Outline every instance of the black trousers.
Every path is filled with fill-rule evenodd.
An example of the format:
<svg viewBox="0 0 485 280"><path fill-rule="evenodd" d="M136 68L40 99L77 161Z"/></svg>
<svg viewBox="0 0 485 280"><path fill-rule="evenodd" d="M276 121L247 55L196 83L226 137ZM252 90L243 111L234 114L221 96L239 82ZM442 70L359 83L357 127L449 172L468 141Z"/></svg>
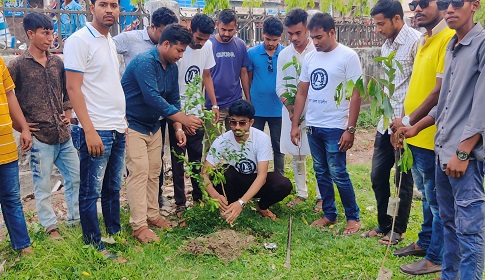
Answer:
<svg viewBox="0 0 485 280"><path fill-rule="evenodd" d="M381 231L386 232L390 231L392 226L392 220L391 216L387 215L387 209L391 193L390 182L390 172L394 165L399 151L395 151L390 141L390 136L386 130L385 135L377 132L375 137L374 150L372 160L371 179L372 185L377 203L378 219L378 224ZM410 169L407 173L402 173L400 193L399 192L400 201L394 231L401 234L406 232L410 213L413 191L413 179ZM399 183L400 177L399 167L394 178L397 186Z"/></svg>
<svg viewBox="0 0 485 280"><path fill-rule="evenodd" d="M163 184L164 180L164 164L163 160L164 152L165 136L166 128L167 124L166 119L161 119L163 120L160 120L161 127L162 143L162 154L161 152L162 160L162 165L161 172L159 178L159 203L161 206L162 189Z"/></svg>
<svg viewBox="0 0 485 280"><path fill-rule="evenodd" d="M175 131L172 125L169 125L169 134L171 153L172 170L173 178L175 202L177 206L185 206L186 202L184 172L184 162L175 155L175 153L179 155L187 153L189 162L200 162L202 157L204 132L203 130L197 130L195 135L187 135L187 142L185 147L178 147ZM192 196L194 201L200 201L202 198L202 194L197 179L192 176L190 177L193 189ZM200 174L200 170L196 166L192 166L192 172L196 174Z"/></svg>
<svg viewBox="0 0 485 280"><path fill-rule="evenodd" d="M260 198L258 205L262 210L266 210L272 205L282 200L289 195L292 189L292 185L289 179L285 177L278 172L268 172L265 184L261 188L259 192L253 197ZM256 178L257 174L251 174L247 175L239 173L234 167L230 166L225 172L224 174L226 181L224 188L227 198L229 204L236 201L244 195ZM214 187L221 195L223 193L221 184Z"/></svg>

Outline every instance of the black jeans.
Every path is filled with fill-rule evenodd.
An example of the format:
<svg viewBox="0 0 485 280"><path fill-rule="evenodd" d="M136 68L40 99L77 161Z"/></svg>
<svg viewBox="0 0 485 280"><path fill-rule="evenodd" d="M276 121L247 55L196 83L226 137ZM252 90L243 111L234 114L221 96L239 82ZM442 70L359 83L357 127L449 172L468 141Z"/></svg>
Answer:
<svg viewBox="0 0 485 280"><path fill-rule="evenodd" d="M284 155L280 151L280 142L282 122L282 117L260 117L254 116L254 122L253 127L263 131L266 123L267 122L270 130L270 134L273 152L274 158L274 169L284 175Z"/></svg>
<svg viewBox="0 0 485 280"><path fill-rule="evenodd" d="M166 127L167 124L166 119L161 119L163 120L160 120L161 127L162 143L162 154L161 152L162 160L162 165L160 174L159 179L159 202L160 206L162 204L161 202L162 192L163 192L162 188L164 180L164 163L163 159L164 153L165 135Z"/></svg>
<svg viewBox="0 0 485 280"><path fill-rule="evenodd" d="M385 135L377 132L375 137L374 150L372 160L371 181L377 203L378 219L378 224L381 231L386 232L390 231L392 226L392 218L387 215L387 210L389 199L391 192L389 180L390 180L390 172L395 163L396 158L398 151L395 151L390 142L390 136L386 130ZM399 194L400 200L394 231L401 234L406 232L411 206L413 191L413 179L410 169L407 173L402 173L401 189ZM399 183L400 177L399 167L394 178L397 186Z"/></svg>
<svg viewBox="0 0 485 280"><path fill-rule="evenodd" d="M265 184L261 188L258 193L253 197L260 198L259 205L260 209L265 210L269 208L272 205L282 200L289 195L292 189L292 185L289 179L285 177L278 172L268 172ZM224 174L226 181L224 188L227 198L229 204L236 201L246 193L256 178L257 174L256 173L247 175L239 173L234 167L230 166L225 172ZM215 188L219 194L223 194L222 187L221 185L216 185Z"/></svg>
<svg viewBox="0 0 485 280"><path fill-rule="evenodd" d="M187 142L185 147L178 147L174 128L170 124L169 129L169 134L171 153L172 170L173 178L175 202L177 206L185 206L186 202L184 172L184 162L175 155L174 152L179 155L182 154L185 156L185 152L187 151L189 162L200 162L202 157L204 132L203 130L196 130L196 135L187 135ZM200 201L202 198L202 194L197 179L192 176L190 177L193 189L192 196L194 201ZM192 172L198 174L201 172L196 166L192 166Z"/></svg>

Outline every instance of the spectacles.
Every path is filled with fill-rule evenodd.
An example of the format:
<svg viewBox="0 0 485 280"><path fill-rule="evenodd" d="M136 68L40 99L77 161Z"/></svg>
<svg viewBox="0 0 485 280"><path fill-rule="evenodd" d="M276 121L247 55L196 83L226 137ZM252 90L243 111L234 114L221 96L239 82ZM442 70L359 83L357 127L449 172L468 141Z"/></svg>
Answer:
<svg viewBox="0 0 485 280"><path fill-rule="evenodd" d="M273 72L273 60L272 56L268 56L267 63L268 61L268 70L269 72Z"/></svg>
<svg viewBox="0 0 485 280"><path fill-rule="evenodd" d="M462 8L464 5L465 0L445 0L443 1L437 1L437 5L439 10L447 10L450 4L451 4L453 8Z"/></svg>
<svg viewBox="0 0 485 280"><path fill-rule="evenodd" d="M239 124L239 126L243 127L247 125L247 123L248 123L250 122L245 120L243 121L239 121L231 119L229 122L230 126L235 127Z"/></svg>
<svg viewBox="0 0 485 280"><path fill-rule="evenodd" d="M422 0L420 1L413 1L409 3L409 8L411 11L415 11L415 10L418 5L423 9L427 8L428 7L430 2L435 0Z"/></svg>

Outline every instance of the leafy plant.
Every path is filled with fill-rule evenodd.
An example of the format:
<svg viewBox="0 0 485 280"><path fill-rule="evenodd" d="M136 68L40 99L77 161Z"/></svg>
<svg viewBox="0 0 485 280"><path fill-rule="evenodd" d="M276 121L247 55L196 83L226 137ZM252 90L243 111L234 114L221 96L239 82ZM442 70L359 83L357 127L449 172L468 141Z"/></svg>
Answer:
<svg viewBox="0 0 485 280"><path fill-rule="evenodd" d="M345 83L341 83L337 86L334 98L336 102L336 106L339 107L343 98L349 100L354 89L357 89L362 97L371 101L370 111L373 117L383 117L383 127L387 128L393 117L393 109L391 103L395 89L395 85L394 81L396 77L396 70L403 72L403 68L399 61L395 59L395 51L386 56L382 56L374 58L374 62L383 64L383 68L386 78L378 78L369 75L365 75L369 80L366 88L364 85L363 76L359 77L355 82L351 79ZM404 149L403 154L398 163L402 172L408 172L412 165L412 154L407 144L403 147Z"/></svg>

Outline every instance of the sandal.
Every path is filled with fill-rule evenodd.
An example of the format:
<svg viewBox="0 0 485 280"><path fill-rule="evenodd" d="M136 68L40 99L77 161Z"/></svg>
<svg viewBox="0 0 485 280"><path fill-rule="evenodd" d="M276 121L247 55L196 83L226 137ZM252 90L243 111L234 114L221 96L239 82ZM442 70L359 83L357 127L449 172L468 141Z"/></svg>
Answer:
<svg viewBox="0 0 485 280"><path fill-rule="evenodd" d="M187 209L187 207L182 205L183 206L176 206L176 210L175 213L178 218L182 218L183 211L184 213Z"/></svg>
<svg viewBox="0 0 485 280"><path fill-rule="evenodd" d="M288 203L287 202L287 207L292 208L294 208L297 204L305 202L306 199L302 197L298 196L296 198Z"/></svg>
<svg viewBox="0 0 485 280"><path fill-rule="evenodd" d="M150 226L152 226L163 229L166 228L171 228L172 226L170 222L166 220L159 216L157 219L153 220L147 220L147 224Z"/></svg>
<svg viewBox="0 0 485 280"><path fill-rule="evenodd" d="M333 225L338 221L336 220L332 221L325 217L324 217L314 221L311 225L311 226L318 227L324 227Z"/></svg>
<svg viewBox="0 0 485 280"><path fill-rule="evenodd" d="M317 199L316 203L313 209L313 212L317 213L321 213L323 212L322 205L323 202L322 199Z"/></svg>
<svg viewBox="0 0 485 280"><path fill-rule="evenodd" d="M387 246L388 245L390 244L391 246L396 245L401 241L404 239L401 234L394 232L390 231L390 232L386 234L387 235L383 237L379 240L379 244L380 243Z"/></svg>
<svg viewBox="0 0 485 280"><path fill-rule="evenodd" d="M60 234L60 233L57 227L53 227L55 228L52 228L45 232L49 235L49 237L50 239L58 241L58 240L62 240L63 238Z"/></svg>
<svg viewBox="0 0 485 280"><path fill-rule="evenodd" d="M139 241L143 243L157 242L159 241L159 237L151 230L148 227L144 226L140 228L134 231L133 230L132 236L136 238Z"/></svg>
<svg viewBox="0 0 485 280"><path fill-rule="evenodd" d="M345 230L343 231L343 235L345 236L353 234L358 233L362 227L362 223L360 221L352 220L348 220L347 223Z"/></svg>
<svg viewBox="0 0 485 280"><path fill-rule="evenodd" d="M386 233L382 231L379 227L377 227L371 230L366 231L363 233L361 235L362 238L380 237L383 237Z"/></svg>
<svg viewBox="0 0 485 280"><path fill-rule="evenodd" d="M277 221L278 219L276 215L268 209L263 210L258 206L260 205L256 204L256 210L261 217L263 217L268 218L274 221Z"/></svg>

